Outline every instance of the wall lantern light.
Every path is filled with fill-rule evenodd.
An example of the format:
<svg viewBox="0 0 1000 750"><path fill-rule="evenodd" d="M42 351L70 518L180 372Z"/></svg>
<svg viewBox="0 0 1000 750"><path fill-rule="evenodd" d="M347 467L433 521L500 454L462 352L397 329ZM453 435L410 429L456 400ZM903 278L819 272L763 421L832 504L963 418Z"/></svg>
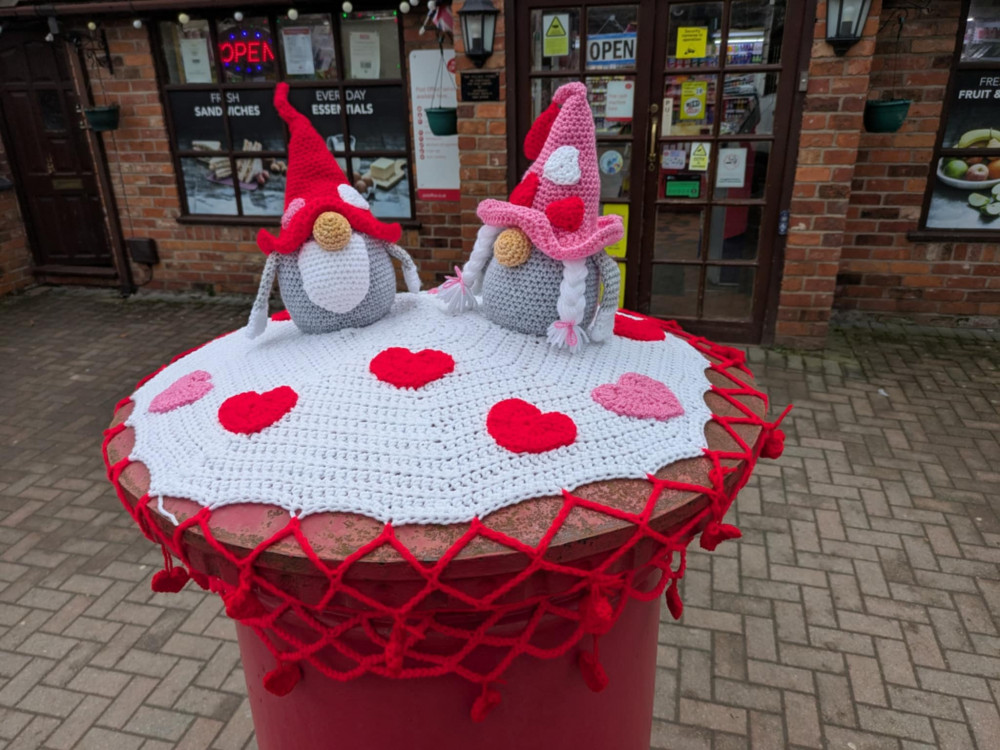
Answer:
<svg viewBox="0 0 1000 750"><path fill-rule="evenodd" d="M868 17L871 5L871 0L827 0L827 23L826 40L833 48L836 55L842 56L855 44L861 39L865 23Z"/></svg>
<svg viewBox="0 0 1000 750"><path fill-rule="evenodd" d="M465 44L465 55L473 62L476 67L482 67L487 59L492 56L497 17L499 12L490 0L467 0L458 12L461 19L463 37Z"/></svg>

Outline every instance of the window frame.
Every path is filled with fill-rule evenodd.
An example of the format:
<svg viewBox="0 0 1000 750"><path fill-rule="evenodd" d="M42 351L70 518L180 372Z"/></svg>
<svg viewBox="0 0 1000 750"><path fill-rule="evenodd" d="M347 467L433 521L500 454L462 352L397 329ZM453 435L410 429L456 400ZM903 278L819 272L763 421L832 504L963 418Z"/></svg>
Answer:
<svg viewBox="0 0 1000 750"><path fill-rule="evenodd" d="M945 88L938 128L927 174L927 179L917 229L907 232L907 239L916 242L941 241L978 242L996 242L1000 237L1000 223L994 227L979 229L952 229L944 227L927 227L927 221L935 187L937 183L937 165L942 158L959 155L993 157L1000 157L1000 149L962 149L943 146L948 120L952 113L952 104L958 83L959 73L963 71L993 71L1000 77L1000 60L990 61L961 61L969 17L973 0L964 0L961 6L948 82Z"/></svg>
<svg viewBox="0 0 1000 750"><path fill-rule="evenodd" d="M170 91L203 91L220 93L225 104L227 91L273 90L279 82L286 82L291 89L338 89L341 102L346 102L345 90L354 88L397 87L401 93L403 109L406 113L405 134L405 150L351 149L347 107L340 107L341 131L344 135L345 151L334 156L345 159L347 180L352 181L352 158L405 158L409 182L410 217L377 217L381 221L411 227L417 226L412 134L405 50L405 19L392 8L375 9L395 13L400 73L400 78L357 79L345 77L342 29L343 13L321 5L304 3L298 7L301 14L326 14L331 17L337 75L334 79L304 80L286 77L278 20L286 14L287 8L275 5L256 7L246 13L266 17L273 33L276 76L273 82L227 83L218 51L217 23L233 16L230 10L192 14L192 20L207 20L209 24L209 41L213 46L212 64L218 80L214 83L171 83L160 30L161 22L179 23L174 14L156 14L148 25L158 93L167 133L170 156L178 191L180 214L175 220L180 224L197 224L248 226L280 226L280 216L248 215L243 213L242 191L236 181L234 189L237 214L190 214L181 160L205 156L205 152L179 149L169 96ZM217 153L228 156L233 176L237 174L235 160L250 157L288 159L288 127L282 122L287 147L281 151L241 151L231 140L228 106L222 106L222 125L230 141L229 147Z"/></svg>

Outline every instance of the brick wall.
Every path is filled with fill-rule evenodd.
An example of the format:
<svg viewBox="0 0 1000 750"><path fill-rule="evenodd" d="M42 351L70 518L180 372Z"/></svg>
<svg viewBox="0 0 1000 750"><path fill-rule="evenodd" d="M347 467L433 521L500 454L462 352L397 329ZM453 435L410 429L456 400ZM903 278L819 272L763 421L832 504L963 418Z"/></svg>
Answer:
<svg viewBox="0 0 1000 750"><path fill-rule="evenodd" d="M962 3L958 0L936 0L924 12L909 11L897 49L897 28L894 12L908 4L899 0L884 0L882 14L886 26L878 38L872 69L872 98L878 99L895 88L895 96L914 100L902 130L892 134L874 134L862 132L841 257L835 306L840 309L907 317L921 323L996 325L1000 312L1000 258L994 243L942 242L912 242L906 234L917 228L942 110L942 100L952 61Z"/></svg>
<svg viewBox="0 0 1000 750"><path fill-rule="evenodd" d="M809 85L804 104L789 226L775 332L775 343L811 348L823 346L831 313L860 138L864 102L868 87L881 1L874 0L863 38L842 57L837 57L826 41L826 3L821 0L817 6L809 73Z"/></svg>
<svg viewBox="0 0 1000 750"><path fill-rule="evenodd" d="M497 17L494 53L484 64L484 70L500 71L500 102L459 103L458 116L459 145L462 187L461 208L461 230L464 247L460 260L467 259L481 223L476 214L476 209L480 201L487 197L507 197L507 136L505 32L505 20L502 14ZM465 57L459 15L455 12L456 32L455 46L458 63L458 72L476 69L473 63ZM464 3L454 2L453 11L460 10Z"/></svg>
<svg viewBox="0 0 1000 750"><path fill-rule="evenodd" d="M19 290L33 283L31 268L31 256L14 189L0 192L0 296ZM2 142L0 142L0 175L11 180L11 173Z"/></svg>
<svg viewBox="0 0 1000 750"><path fill-rule="evenodd" d="M116 76L90 71L95 101L117 101L122 107L120 130L103 136L125 237L155 237L162 262L154 268L153 278L146 288L173 290L198 290L213 293L252 293L256 289L263 260L254 240L258 227L179 224L176 219L182 212L157 84L148 29L135 30L128 21L108 22L107 30ZM401 244L417 259L425 286L436 283L454 264L465 259L471 244L463 241L461 222L466 203L417 201L415 218L420 228L405 228ZM489 113L486 104L481 111L460 106L460 124L463 134L484 126L483 137L473 136L484 149L489 146L486 133L493 133L502 142L505 112L502 107L487 120L470 122ZM438 48L433 30L418 34L427 8L421 7L402 17L406 56L412 49ZM490 179L483 169L473 179ZM138 270L135 277L141 282L147 272ZM502 33L498 33L498 47L502 48ZM460 52L459 66L466 62ZM480 156L469 154L473 162ZM498 55L489 62L495 66ZM497 159L488 155L489 164Z"/></svg>

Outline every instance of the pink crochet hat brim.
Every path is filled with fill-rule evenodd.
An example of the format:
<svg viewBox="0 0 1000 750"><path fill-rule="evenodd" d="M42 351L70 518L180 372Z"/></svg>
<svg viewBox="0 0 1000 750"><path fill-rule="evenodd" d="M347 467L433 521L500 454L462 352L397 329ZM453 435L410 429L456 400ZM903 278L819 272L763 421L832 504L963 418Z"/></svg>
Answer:
<svg viewBox="0 0 1000 750"><path fill-rule="evenodd" d="M487 199L478 204L477 213L484 224L498 228L516 227L524 231L536 247L550 257L559 261L583 259L595 254L621 239L625 233L622 218L618 215L597 216L595 232L581 239L566 234L566 241L560 240L544 212L532 208L494 199Z"/></svg>

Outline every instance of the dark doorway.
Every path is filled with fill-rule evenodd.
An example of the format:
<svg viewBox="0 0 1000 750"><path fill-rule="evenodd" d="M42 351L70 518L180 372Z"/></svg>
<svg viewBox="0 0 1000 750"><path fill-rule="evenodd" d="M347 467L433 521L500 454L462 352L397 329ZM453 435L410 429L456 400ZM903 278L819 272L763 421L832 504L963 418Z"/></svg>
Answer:
<svg viewBox="0 0 1000 750"><path fill-rule="evenodd" d="M602 212L621 214L627 228L626 240L608 248L624 273L623 304L631 309L675 320L693 332L730 341L760 342L769 310L777 303L768 296L775 256L780 257L779 219L794 155L788 153L797 80L799 42L803 33L813 33L807 4L782 0L514 0L515 62L514 131L517 151L516 176L529 166L519 147L534 118L548 105L553 91L566 81L581 80L588 86L598 142Z"/></svg>
<svg viewBox="0 0 1000 750"><path fill-rule="evenodd" d="M46 43L41 33L5 30L0 37L0 132L6 145L34 259L36 274L115 277L112 249L107 232L95 169L78 106L65 46L61 42Z"/></svg>

